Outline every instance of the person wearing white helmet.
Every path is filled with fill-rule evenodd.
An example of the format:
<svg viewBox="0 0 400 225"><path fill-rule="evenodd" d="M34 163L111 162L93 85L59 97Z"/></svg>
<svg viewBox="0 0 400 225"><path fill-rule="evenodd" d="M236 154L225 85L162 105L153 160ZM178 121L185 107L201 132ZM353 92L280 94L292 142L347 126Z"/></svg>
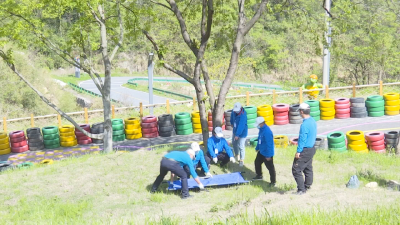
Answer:
<svg viewBox="0 0 400 225"><path fill-rule="evenodd" d="M246 111L244 109L239 102L238 102L234 104L234 107L231 114L230 121L233 126L232 141L233 148L237 157L237 159L239 162L239 166L243 166L244 162L245 154L245 146L246 138L248 134L247 115Z"/></svg>
<svg viewBox="0 0 400 225"><path fill-rule="evenodd" d="M220 165L222 166L226 165L229 161L234 162L235 162L234 156L232 151L227 142L223 137L222 127L216 127L213 131L213 136L208 139L208 145L207 147L208 151L207 155L211 158L215 164L219 161L221 162Z"/></svg>

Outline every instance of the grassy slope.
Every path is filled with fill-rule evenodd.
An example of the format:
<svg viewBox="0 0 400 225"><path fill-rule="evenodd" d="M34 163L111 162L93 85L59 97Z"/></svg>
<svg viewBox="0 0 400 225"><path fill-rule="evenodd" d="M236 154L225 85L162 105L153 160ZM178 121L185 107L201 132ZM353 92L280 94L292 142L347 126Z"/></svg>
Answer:
<svg viewBox="0 0 400 225"><path fill-rule="evenodd" d="M235 224L253 223L264 224L268 217L264 212L268 211L272 223L277 224L287 223L294 224L315 224L360 223L377 223L389 224L399 218L399 192L390 191L380 188L373 190L365 188L350 190L344 187L350 176L360 171L372 171L373 176L362 177L364 184L368 181L382 179L400 179L400 158L393 158L383 155L331 154L325 151L318 152L314 160L315 182L313 189L303 196L295 196L291 194L296 185L291 174L291 165L294 149L277 149L274 159L277 170L278 184L276 188L269 188L267 181L259 181L244 185L221 188L213 188L208 192L193 193L194 198L184 201L180 199L179 194L165 191L166 183L159 187L160 192L152 195L147 192L158 173L160 157L169 149L165 148L154 151L120 152L108 155L93 155L70 159L47 166L38 166L33 169L4 172L0 177L4 182L0 183L0 200L5 207L0 208L0 223L30 224L34 221L39 224L48 223L90 224L97 223L124 224L128 223L139 224L185 224L219 222ZM243 170L246 180L254 176L253 162L256 152L251 148L247 148L247 156ZM213 165L210 172L218 174L241 170L236 164L229 164L227 168L222 169ZM382 205L390 207L390 211L380 207ZM264 180L269 180L266 172Z"/></svg>
<svg viewBox="0 0 400 225"><path fill-rule="evenodd" d="M66 83L70 83L68 82L78 85L79 83L79 82L91 79L91 78L88 74L84 73L81 72L81 74L80 78L76 78L75 75L76 74L66 75L52 75L52 78L60 80ZM131 74L120 72L117 70L115 72L114 70L111 76L114 77L126 77L145 76L145 74L143 73L133 73ZM101 77L105 77L101 74L100 73Z"/></svg>
<svg viewBox="0 0 400 225"><path fill-rule="evenodd" d="M155 90L153 90L153 94L154 94L161 97L171 98L176 100L179 101L187 101L188 99L178 96L169 94ZM137 86L134 86L130 84L125 84L121 86L131 89L144 92L149 92L147 86L138 84Z"/></svg>

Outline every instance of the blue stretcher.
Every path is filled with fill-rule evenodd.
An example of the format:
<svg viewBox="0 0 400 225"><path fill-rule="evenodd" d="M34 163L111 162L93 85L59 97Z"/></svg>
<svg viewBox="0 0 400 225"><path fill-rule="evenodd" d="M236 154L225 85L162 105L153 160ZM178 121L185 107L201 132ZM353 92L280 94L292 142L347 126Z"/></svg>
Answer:
<svg viewBox="0 0 400 225"><path fill-rule="evenodd" d="M235 172L235 173L216 175L215 174L212 178L206 179L204 179L200 178L202 183L205 187L215 186L228 185L237 184L248 183L249 181L244 180L244 179L240 172ZM181 182L182 181L178 180L173 182L173 184L171 184L169 180L168 182L169 186L167 190L180 190L181 188ZM198 186L197 182L193 179L188 179L188 185L189 189L198 188Z"/></svg>

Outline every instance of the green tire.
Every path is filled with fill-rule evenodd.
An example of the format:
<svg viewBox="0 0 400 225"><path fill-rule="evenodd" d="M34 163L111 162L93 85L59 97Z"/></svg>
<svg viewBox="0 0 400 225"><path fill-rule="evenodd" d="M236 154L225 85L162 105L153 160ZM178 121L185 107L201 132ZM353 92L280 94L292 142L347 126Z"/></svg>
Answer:
<svg viewBox="0 0 400 225"><path fill-rule="evenodd" d="M176 131L177 135L188 135L193 133L193 129L187 129L185 130L178 130Z"/></svg>
<svg viewBox="0 0 400 225"><path fill-rule="evenodd" d="M385 110L384 106L380 107L372 107L368 108L368 110L366 111L371 112L380 112Z"/></svg>
<svg viewBox="0 0 400 225"><path fill-rule="evenodd" d="M367 101L373 102L374 101L381 101L382 100L383 102L383 97L379 95L374 95L367 97Z"/></svg>
<svg viewBox="0 0 400 225"><path fill-rule="evenodd" d="M257 108L254 106L246 106L244 107L243 107L247 114L252 114L257 113Z"/></svg>
<svg viewBox="0 0 400 225"><path fill-rule="evenodd" d="M124 130L124 125L122 124L113 124L112 126L112 130L115 131Z"/></svg>
<svg viewBox="0 0 400 225"><path fill-rule="evenodd" d="M311 107L310 108L314 107L318 107L319 110L319 101L313 100L310 100L303 102L307 104Z"/></svg>
<svg viewBox="0 0 400 225"><path fill-rule="evenodd" d="M255 138L251 138L250 141L250 145L255 147L256 145L257 147L258 137Z"/></svg>
<svg viewBox="0 0 400 225"><path fill-rule="evenodd" d="M45 145L45 148L48 149L53 149L61 147L60 146L60 144L56 144L52 145Z"/></svg>
<svg viewBox="0 0 400 225"><path fill-rule="evenodd" d="M312 111L310 112L310 116L315 117L320 117L320 111L319 110L317 111Z"/></svg>
<svg viewBox="0 0 400 225"><path fill-rule="evenodd" d="M56 144L60 145L60 139L56 138L58 139L48 140L44 140L44 145L47 146L54 145L58 145Z"/></svg>
<svg viewBox="0 0 400 225"><path fill-rule="evenodd" d="M328 144L340 143L344 141L345 139L345 134L342 132L331 132L333 133L329 133L327 137L328 141Z"/></svg>
<svg viewBox="0 0 400 225"><path fill-rule="evenodd" d="M190 123L191 125L191 118L189 117L187 118L179 118L175 119L175 124L178 125L184 124L188 124Z"/></svg>
<svg viewBox="0 0 400 225"><path fill-rule="evenodd" d="M255 121L254 123L248 124L248 129L256 128Z"/></svg>
<svg viewBox="0 0 400 225"><path fill-rule="evenodd" d="M313 117L315 121L319 121L320 120L320 116L317 116Z"/></svg>
<svg viewBox="0 0 400 225"><path fill-rule="evenodd" d="M346 147L346 142L344 141L337 143L328 143L329 148L341 148Z"/></svg>
<svg viewBox="0 0 400 225"><path fill-rule="evenodd" d="M125 139L125 134L121 134L123 135L115 135L114 137L114 134L112 138L114 142L119 141L124 141Z"/></svg>
<svg viewBox="0 0 400 225"><path fill-rule="evenodd" d="M56 134L47 134L43 135L43 139L46 140L50 140L59 139L59 134L58 133Z"/></svg>
<svg viewBox="0 0 400 225"><path fill-rule="evenodd" d="M247 122L248 127L249 125L254 124L256 123L256 119L255 118L253 119L248 119Z"/></svg>
<svg viewBox="0 0 400 225"><path fill-rule="evenodd" d="M123 129L121 130L119 130L113 131L113 138L115 136L124 135L125 134L125 130Z"/></svg>
<svg viewBox="0 0 400 225"><path fill-rule="evenodd" d="M381 101L366 101L365 103L368 108L373 107L384 107L384 100L379 100Z"/></svg>
<svg viewBox="0 0 400 225"><path fill-rule="evenodd" d="M59 130L58 132L58 127L54 126L46 126L48 127L43 127L42 130L43 135L48 134L58 134Z"/></svg>
<svg viewBox="0 0 400 225"><path fill-rule="evenodd" d="M368 112L368 116L371 117L379 117L384 116L385 112L384 114L384 111L379 111L381 112Z"/></svg>
<svg viewBox="0 0 400 225"><path fill-rule="evenodd" d="M181 112L176 114L175 115L175 119L178 119L191 118L190 114L185 112Z"/></svg>
<svg viewBox="0 0 400 225"><path fill-rule="evenodd" d="M257 113L250 113L252 114L247 114L247 120L256 119L257 117Z"/></svg>
<svg viewBox="0 0 400 225"><path fill-rule="evenodd" d="M123 120L121 119L112 119L111 122L112 120L112 125L123 124Z"/></svg>
<svg viewBox="0 0 400 225"><path fill-rule="evenodd" d="M178 130L182 130L193 129L192 123L188 123L186 124L176 125L176 129Z"/></svg>
<svg viewBox="0 0 400 225"><path fill-rule="evenodd" d="M310 108L310 112L313 112L320 111L320 107L318 106L313 106L311 107Z"/></svg>
<svg viewBox="0 0 400 225"><path fill-rule="evenodd" d="M329 148L329 150L339 152L346 152L347 151L347 147L345 145L344 147L338 148Z"/></svg>

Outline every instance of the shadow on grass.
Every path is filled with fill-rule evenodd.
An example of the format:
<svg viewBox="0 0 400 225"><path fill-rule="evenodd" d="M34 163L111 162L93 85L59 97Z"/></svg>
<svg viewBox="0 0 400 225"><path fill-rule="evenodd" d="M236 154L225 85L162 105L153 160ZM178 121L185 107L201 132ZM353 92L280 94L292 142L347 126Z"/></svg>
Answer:
<svg viewBox="0 0 400 225"><path fill-rule="evenodd" d="M379 186L384 187L386 187L388 181L375 173L373 171L367 170L363 170L365 171L359 171L357 172L357 176L362 180L364 180L368 182L377 182Z"/></svg>

